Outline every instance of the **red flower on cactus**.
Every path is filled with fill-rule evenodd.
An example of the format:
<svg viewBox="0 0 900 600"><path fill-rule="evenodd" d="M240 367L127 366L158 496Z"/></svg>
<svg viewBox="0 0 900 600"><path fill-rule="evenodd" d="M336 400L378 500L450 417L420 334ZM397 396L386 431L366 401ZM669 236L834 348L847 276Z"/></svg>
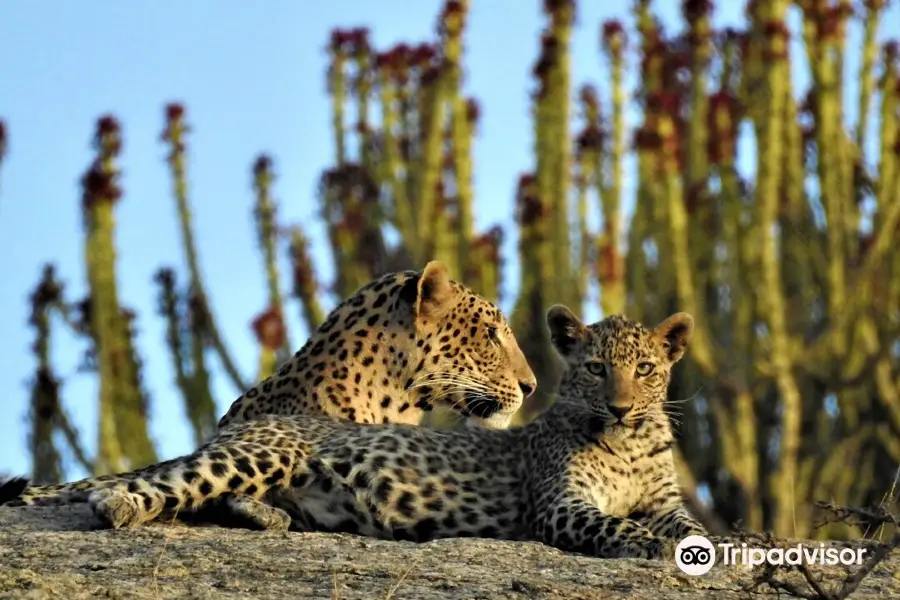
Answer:
<svg viewBox="0 0 900 600"><path fill-rule="evenodd" d="M272 161L271 157L265 154L261 154L255 161L253 167L253 174L258 177L258 176L263 175L271 171L272 165Z"/></svg>
<svg viewBox="0 0 900 600"><path fill-rule="evenodd" d="M714 3L710 0L684 0L682 3L682 13L688 23L692 25L701 19L710 16L714 8Z"/></svg>
<svg viewBox="0 0 900 600"><path fill-rule="evenodd" d="M63 287L57 280L55 267L51 264L45 264L42 271L41 282L30 296L30 300L35 312L42 310L48 306L62 301Z"/></svg>
<svg viewBox="0 0 900 600"><path fill-rule="evenodd" d="M443 15L458 14L463 13L465 9L462 3L458 0L448 0L445 4Z"/></svg>
<svg viewBox="0 0 900 600"><path fill-rule="evenodd" d="M113 203L120 199L122 195L121 190L115 181L116 177L115 173L111 173L105 172L99 162L94 162L82 178L81 182L83 187L82 204L84 210L90 210L97 202L109 202Z"/></svg>
<svg viewBox="0 0 900 600"><path fill-rule="evenodd" d="M608 284L620 281L624 275L622 262L619 250L607 235L602 235L597 240L597 253L595 267L598 279L601 284Z"/></svg>
<svg viewBox="0 0 900 600"><path fill-rule="evenodd" d="M154 276L154 281L166 289L174 289L176 276L174 271L172 268L164 267L158 270Z"/></svg>
<svg viewBox="0 0 900 600"><path fill-rule="evenodd" d="M421 43L410 50L410 63L418 67L423 67L432 62L437 55L437 50L433 45L426 43Z"/></svg>
<svg viewBox="0 0 900 600"><path fill-rule="evenodd" d="M370 46L369 42L370 30L365 27L353 28L348 33L348 38L349 54L356 57L363 57L370 53Z"/></svg>
<svg viewBox="0 0 900 600"><path fill-rule="evenodd" d="M621 57L627 45L627 38L624 27L621 21L613 19L605 21L602 26L601 41L602 45L612 55L617 58Z"/></svg>
<svg viewBox="0 0 900 600"><path fill-rule="evenodd" d="M576 139L576 151L580 154L587 152L596 152L602 149L604 141L604 134L600 126L595 123L590 123L582 129Z"/></svg>
<svg viewBox="0 0 900 600"><path fill-rule="evenodd" d="M111 115L104 115L99 118L97 124L97 136L113 135L119 133L120 129L120 125L115 117Z"/></svg>
<svg viewBox="0 0 900 600"><path fill-rule="evenodd" d="M779 20L770 20L765 23L763 27L763 34L768 40L763 53L763 59L769 61L786 59L788 55L788 48L791 35L790 30L784 22ZM780 50L773 50L773 47Z"/></svg>
<svg viewBox="0 0 900 600"><path fill-rule="evenodd" d="M335 29L331 32L329 45L331 52L336 53L344 53L344 47L349 43L352 38L352 35L349 31L341 29Z"/></svg>
<svg viewBox="0 0 900 600"><path fill-rule="evenodd" d="M455 37L459 35L465 25L465 8L459 0L448 0L440 17L439 31L447 35Z"/></svg>
<svg viewBox="0 0 900 600"><path fill-rule="evenodd" d="M185 108L183 104L177 103L168 103L165 108L166 120L169 121L178 120L183 118L185 112Z"/></svg>
<svg viewBox="0 0 900 600"><path fill-rule="evenodd" d="M666 90L652 93L647 97L647 112L655 114L666 114L674 117L678 115L681 103L681 100L677 94L671 91Z"/></svg>
<svg viewBox="0 0 900 600"><path fill-rule="evenodd" d="M823 41L833 41L839 37L843 28L842 25L844 14L837 5L832 7L827 7L820 11L816 14L817 30L818 38Z"/></svg>
<svg viewBox="0 0 900 600"><path fill-rule="evenodd" d="M466 114L468 122L473 126L476 125L479 120L481 112L480 106L477 99L469 97L466 101Z"/></svg>
<svg viewBox="0 0 900 600"><path fill-rule="evenodd" d="M686 213L691 216L697 213L698 209L702 206L706 199L706 181L701 181L688 186L685 192L684 202Z"/></svg>
<svg viewBox="0 0 900 600"><path fill-rule="evenodd" d="M348 208L341 221L338 226L339 230L353 236L359 235L366 229L366 220L365 215L358 204Z"/></svg>
<svg viewBox="0 0 900 600"><path fill-rule="evenodd" d="M185 151L185 146L180 135L189 130L189 129L184 123L185 106L179 103L171 103L165 106L165 118L166 124L164 129L160 136L160 140L173 143L172 154Z"/></svg>
<svg viewBox="0 0 900 600"><path fill-rule="evenodd" d="M442 70L440 66L436 65L431 65L424 70L421 76L420 81L423 86L431 86L439 80Z"/></svg>
<svg viewBox="0 0 900 600"><path fill-rule="evenodd" d="M532 224L545 216L546 210L535 188L536 182L536 177L532 174L528 173L520 176L516 196L516 222L523 226Z"/></svg>
<svg viewBox="0 0 900 600"><path fill-rule="evenodd" d="M286 330L281 312L275 307L270 307L254 319L252 323L252 328L256 336L259 343L265 348L271 351L276 351L284 345L286 338Z"/></svg>
<svg viewBox="0 0 900 600"><path fill-rule="evenodd" d="M393 76L397 75L396 71L407 68L407 64L409 56L409 47L404 44L399 44L383 52L375 53L375 64L377 68L390 72Z"/></svg>
<svg viewBox="0 0 900 600"><path fill-rule="evenodd" d="M543 7L544 13L557 18L562 15L565 15L567 12L571 14L571 18L574 19L575 14L575 0L544 0Z"/></svg>
<svg viewBox="0 0 900 600"><path fill-rule="evenodd" d="M542 35L541 42L541 49L537 60L532 70L533 75L541 81L541 85L544 86L544 81L552 68L557 64L558 48L559 46L558 41L552 33L546 32Z"/></svg>
<svg viewBox="0 0 900 600"><path fill-rule="evenodd" d="M662 139L658 131L657 123L655 118L648 117L644 124L636 130L635 134L634 145L638 151L654 152L658 150L662 147Z"/></svg>
<svg viewBox="0 0 900 600"><path fill-rule="evenodd" d="M491 241L491 243L498 247L502 245L504 238L504 229L499 225L495 225L488 229L488 231L484 235L485 238Z"/></svg>
<svg viewBox="0 0 900 600"><path fill-rule="evenodd" d="M98 119L95 136L95 144L104 154L111 157L116 156L120 153L122 147L122 143L120 135L120 126L117 119L111 115L104 115Z"/></svg>

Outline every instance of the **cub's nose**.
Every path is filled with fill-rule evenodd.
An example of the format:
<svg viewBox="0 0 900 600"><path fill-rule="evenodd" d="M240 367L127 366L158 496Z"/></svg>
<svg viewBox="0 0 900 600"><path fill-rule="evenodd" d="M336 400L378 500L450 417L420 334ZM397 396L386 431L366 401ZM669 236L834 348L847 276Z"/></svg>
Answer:
<svg viewBox="0 0 900 600"><path fill-rule="evenodd" d="M613 416L620 420L623 417L632 409L632 405L616 405L610 404L607 408Z"/></svg>
<svg viewBox="0 0 900 600"><path fill-rule="evenodd" d="M518 384L525 398L530 397L534 392L536 388L536 382L532 381L519 381Z"/></svg>

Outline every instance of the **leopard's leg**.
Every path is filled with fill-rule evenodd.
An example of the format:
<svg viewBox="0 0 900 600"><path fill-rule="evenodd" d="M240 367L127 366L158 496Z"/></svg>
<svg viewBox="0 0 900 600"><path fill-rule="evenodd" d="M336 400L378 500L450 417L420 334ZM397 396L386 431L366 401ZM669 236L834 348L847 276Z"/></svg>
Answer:
<svg viewBox="0 0 900 600"><path fill-rule="evenodd" d="M225 506L232 514L241 518L259 529L277 531L287 531L291 524L291 517L285 510L268 504L258 499L248 496L236 496L225 499Z"/></svg>
<svg viewBox="0 0 900 600"><path fill-rule="evenodd" d="M701 523L694 518L683 504L678 503L662 507L658 510L647 514L643 514L636 520L643 524L655 535L659 537L678 539L679 540L691 535L708 536L708 533Z"/></svg>
<svg viewBox="0 0 900 600"><path fill-rule="evenodd" d="M632 519L607 514L579 498L563 495L550 504L537 515L535 533L543 542L563 550L579 552L603 558L662 558L675 550L667 547L663 540L655 536L649 529Z"/></svg>
<svg viewBox="0 0 900 600"><path fill-rule="evenodd" d="M290 517L288 513L270 502L268 497L258 500L245 496L232 497L226 494L206 501L196 508L180 510L176 516L178 521L185 524L206 526L211 525L220 527L259 530L286 530L291 526Z"/></svg>
<svg viewBox="0 0 900 600"><path fill-rule="evenodd" d="M675 475L674 464L671 468L667 468L662 472L669 473L667 477L659 479L654 486L649 487L643 496L634 516L640 522L653 532L657 537L671 538L679 540L691 535L708 536L707 531L697 519L692 516L684 504L681 492Z"/></svg>
<svg viewBox="0 0 900 600"><path fill-rule="evenodd" d="M305 454L299 447L301 440L295 439L268 446L263 443L274 436L286 437L273 430L268 430L265 422L242 423L239 434L213 441L194 453L171 462L169 468L157 470L145 477L134 477L129 482L93 492L89 501L96 515L115 528L135 526L163 515L175 514L179 511L201 509L214 499L225 497L225 505L240 515L254 519L257 525L284 528L284 516L270 505L271 511L260 507L265 496L270 490L291 488L291 480L309 471ZM237 501L233 498L250 499Z"/></svg>

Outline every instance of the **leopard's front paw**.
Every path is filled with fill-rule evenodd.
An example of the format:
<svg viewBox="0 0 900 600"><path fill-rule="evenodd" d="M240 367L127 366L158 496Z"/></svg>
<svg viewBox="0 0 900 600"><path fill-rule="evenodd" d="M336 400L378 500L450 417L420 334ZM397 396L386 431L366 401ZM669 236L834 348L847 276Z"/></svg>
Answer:
<svg viewBox="0 0 900 600"><path fill-rule="evenodd" d="M90 494L88 501L95 515L114 529L139 525L143 520L144 511L142 505L142 498L125 490L113 489L101 489Z"/></svg>
<svg viewBox="0 0 900 600"><path fill-rule="evenodd" d="M668 559L674 557L676 542L668 538L649 537L644 537L631 539L622 544L615 553L615 557L620 558Z"/></svg>
<svg viewBox="0 0 900 600"><path fill-rule="evenodd" d="M678 540L674 540L670 538L655 537L645 540L642 545L644 552L640 557L655 560L674 560Z"/></svg>

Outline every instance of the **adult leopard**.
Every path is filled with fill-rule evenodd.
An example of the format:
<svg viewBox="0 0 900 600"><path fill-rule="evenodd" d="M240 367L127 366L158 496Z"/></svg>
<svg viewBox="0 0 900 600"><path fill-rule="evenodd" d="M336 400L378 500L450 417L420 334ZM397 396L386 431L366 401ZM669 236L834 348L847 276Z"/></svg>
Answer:
<svg viewBox="0 0 900 600"><path fill-rule="evenodd" d="M220 430L234 424L259 419L269 415L322 415L359 423L391 423L417 425L436 406L441 405L485 428L506 429L512 416L537 387L536 378L503 314L496 306L467 287L451 279L444 264L433 260L420 271L393 272L377 278L338 305L294 356L285 362L275 374L261 381L236 399L217 425ZM46 486L40 489L51 494L64 486ZM210 513L209 517L219 521L228 513ZM106 475L100 481L115 481L117 475Z"/></svg>

